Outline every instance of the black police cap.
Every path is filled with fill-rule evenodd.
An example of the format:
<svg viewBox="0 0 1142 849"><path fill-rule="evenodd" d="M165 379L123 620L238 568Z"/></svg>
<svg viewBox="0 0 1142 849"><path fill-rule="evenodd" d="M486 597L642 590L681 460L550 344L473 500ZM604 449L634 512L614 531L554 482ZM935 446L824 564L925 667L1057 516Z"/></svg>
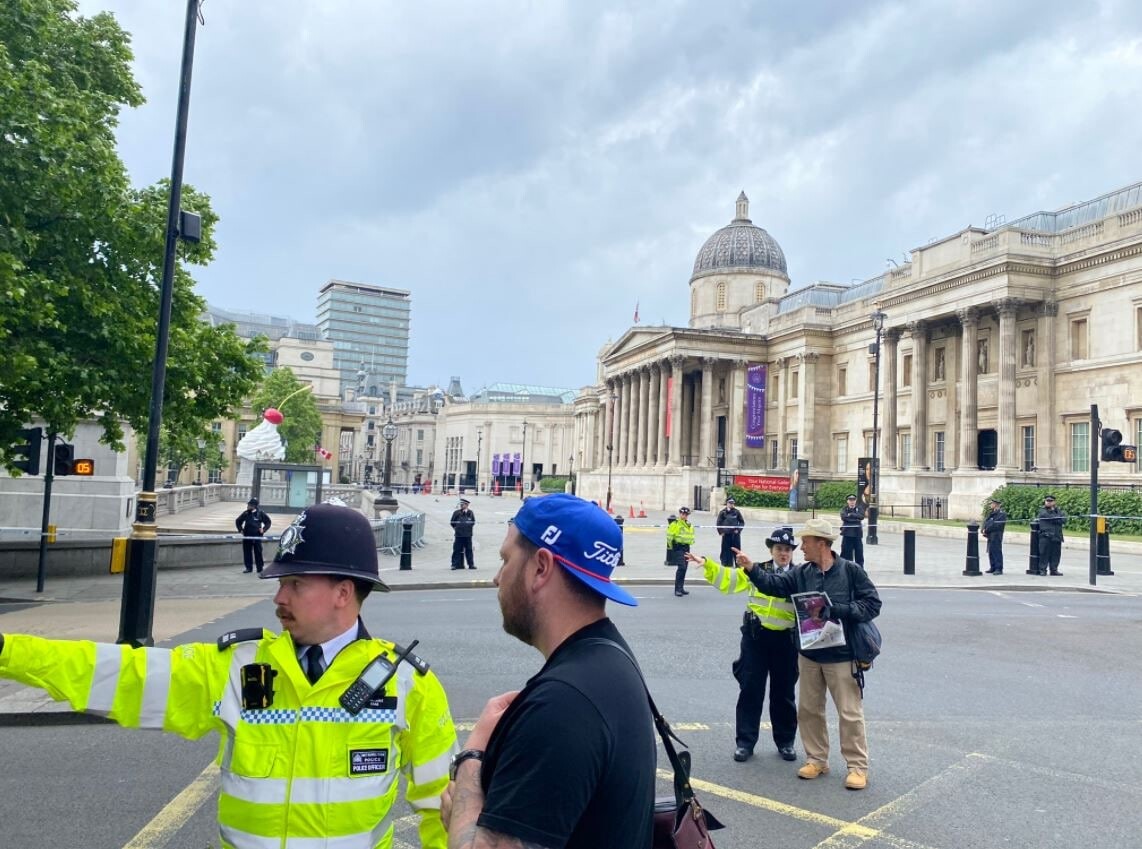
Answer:
<svg viewBox="0 0 1142 849"><path fill-rule="evenodd" d="M376 589L386 592L390 589L379 577L375 534L369 520L357 510L343 506L325 503L306 508L280 535L278 551L272 563L263 570L260 577L267 579L295 575L320 574L368 581L376 585Z"/></svg>

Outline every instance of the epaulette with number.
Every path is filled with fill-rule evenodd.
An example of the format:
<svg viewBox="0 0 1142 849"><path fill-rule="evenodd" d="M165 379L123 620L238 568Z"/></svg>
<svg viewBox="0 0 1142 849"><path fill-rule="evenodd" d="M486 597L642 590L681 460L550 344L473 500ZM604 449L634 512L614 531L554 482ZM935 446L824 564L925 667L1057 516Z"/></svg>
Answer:
<svg viewBox="0 0 1142 849"><path fill-rule="evenodd" d="M260 628L245 628L228 632L220 636L217 640L217 646L220 651L224 650L237 643L251 641L260 640L263 636L263 630Z"/></svg>
<svg viewBox="0 0 1142 849"><path fill-rule="evenodd" d="M425 674L430 670L430 664L414 653L408 653L405 660L411 664L421 676ZM393 642L393 651L395 655L400 655L405 652L404 647Z"/></svg>

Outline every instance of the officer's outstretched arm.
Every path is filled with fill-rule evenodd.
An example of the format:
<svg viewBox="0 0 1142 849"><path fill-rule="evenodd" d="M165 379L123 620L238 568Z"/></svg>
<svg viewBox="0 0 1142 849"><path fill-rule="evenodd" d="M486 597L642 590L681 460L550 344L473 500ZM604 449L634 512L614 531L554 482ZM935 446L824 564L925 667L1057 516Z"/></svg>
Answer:
<svg viewBox="0 0 1142 849"><path fill-rule="evenodd" d="M172 649L140 648L86 641L52 640L26 635L7 635L0 646L0 676L46 691L55 700L68 702L74 711L106 716L124 727L158 728L194 739L214 728L213 703L225 685L226 671L211 664L209 651L220 654L215 646L193 644Z"/></svg>
<svg viewBox="0 0 1142 849"><path fill-rule="evenodd" d="M430 671L425 674L414 673L406 714L407 727L402 733L401 745L407 784L406 798L409 804L420 816L419 836L422 849L445 849L448 840L440 818L440 798L449 781L448 773L451 757L458 749L456 733L444 690L436 676Z"/></svg>
<svg viewBox="0 0 1142 849"><path fill-rule="evenodd" d="M746 591L750 586L748 575L734 566L724 567L718 562L710 558L704 558L701 563L705 580L721 592L725 594L733 594Z"/></svg>

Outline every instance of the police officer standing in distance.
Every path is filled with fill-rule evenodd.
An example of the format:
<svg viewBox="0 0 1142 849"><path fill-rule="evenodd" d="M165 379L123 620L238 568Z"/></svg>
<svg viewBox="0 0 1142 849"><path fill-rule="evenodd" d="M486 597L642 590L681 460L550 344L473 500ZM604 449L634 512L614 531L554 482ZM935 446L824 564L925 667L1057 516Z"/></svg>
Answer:
<svg viewBox="0 0 1142 849"><path fill-rule="evenodd" d="M840 510L842 546L840 556L856 563L863 568L864 564L862 523L864 519L864 510L859 506L856 495L849 495L846 499L846 506Z"/></svg>
<svg viewBox="0 0 1142 849"><path fill-rule="evenodd" d="M1063 527L1066 517L1056 505L1055 495L1046 495L1043 506L1038 512L1039 532L1038 540L1039 550L1039 575L1062 576L1059 567L1063 537Z"/></svg>
<svg viewBox="0 0 1142 849"><path fill-rule="evenodd" d="M981 531L987 542L987 551L989 559L989 568L986 574L1003 574L1003 554L1002 550L1003 538L1007 517L998 499L992 498L989 503L990 512L985 520Z"/></svg>
<svg viewBox="0 0 1142 849"><path fill-rule="evenodd" d="M469 509L470 501L462 497L459 502L459 507L451 516L450 523L454 530L454 541L451 559L451 569L456 570L463 569L466 559L468 569L475 569L473 549L473 535L475 520L474 513Z"/></svg>
<svg viewBox="0 0 1142 849"><path fill-rule="evenodd" d="M724 508L718 515L716 520L717 530L721 538L720 561L722 566L734 566L735 556L733 549L741 549L741 532L745 525L742 513L737 509L733 497L727 497Z"/></svg>
<svg viewBox="0 0 1142 849"><path fill-rule="evenodd" d="M251 498L247 504L247 509L238 516L235 523L237 531L242 534L243 538L242 544L245 573L250 573L256 563L257 573L262 573L264 564L261 538L270 527L272 523L268 515L259 508L258 498Z"/></svg>
<svg viewBox="0 0 1142 849"><path fill-rule="evenodd" d="M214 644L188 644L171 648L140 648L14 635L0 636L0 676L44 688L80 711L106 716L124 726L159 729L195 740L214 730L221 735L219 808L220 842L225 849L282 849L305 845L389 849L393 841L393 807L403 773L408 804L418 814L421 847L439 849L446 845L438 800L448 781L447 762L456 749L455 732L444 691L425 663L392 643L370 636L360 618L361 604L373 589L389 590L379 578L373 529L362 513L347 507L324 504L306 508L282 534L277 556L261 577L280 581L274 600L284 634L249 628L225 634ZM367 670L393 666L392 674L382 685L380 676L355 712L341 701Z"/></svg>

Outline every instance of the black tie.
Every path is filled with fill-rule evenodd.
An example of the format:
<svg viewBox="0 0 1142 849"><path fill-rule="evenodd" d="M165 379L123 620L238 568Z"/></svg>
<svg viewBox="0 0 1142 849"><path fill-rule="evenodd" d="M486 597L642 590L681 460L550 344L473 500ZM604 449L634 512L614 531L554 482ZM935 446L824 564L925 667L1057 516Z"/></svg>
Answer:
<svg viewBox="0 0 1142 849"><path fill-rule="evenodd" d="M311 684L315 684L321 676L324 670L323 651L321 645L310 645L304 653L306 661L305 668L306 675Z"/></svg>

